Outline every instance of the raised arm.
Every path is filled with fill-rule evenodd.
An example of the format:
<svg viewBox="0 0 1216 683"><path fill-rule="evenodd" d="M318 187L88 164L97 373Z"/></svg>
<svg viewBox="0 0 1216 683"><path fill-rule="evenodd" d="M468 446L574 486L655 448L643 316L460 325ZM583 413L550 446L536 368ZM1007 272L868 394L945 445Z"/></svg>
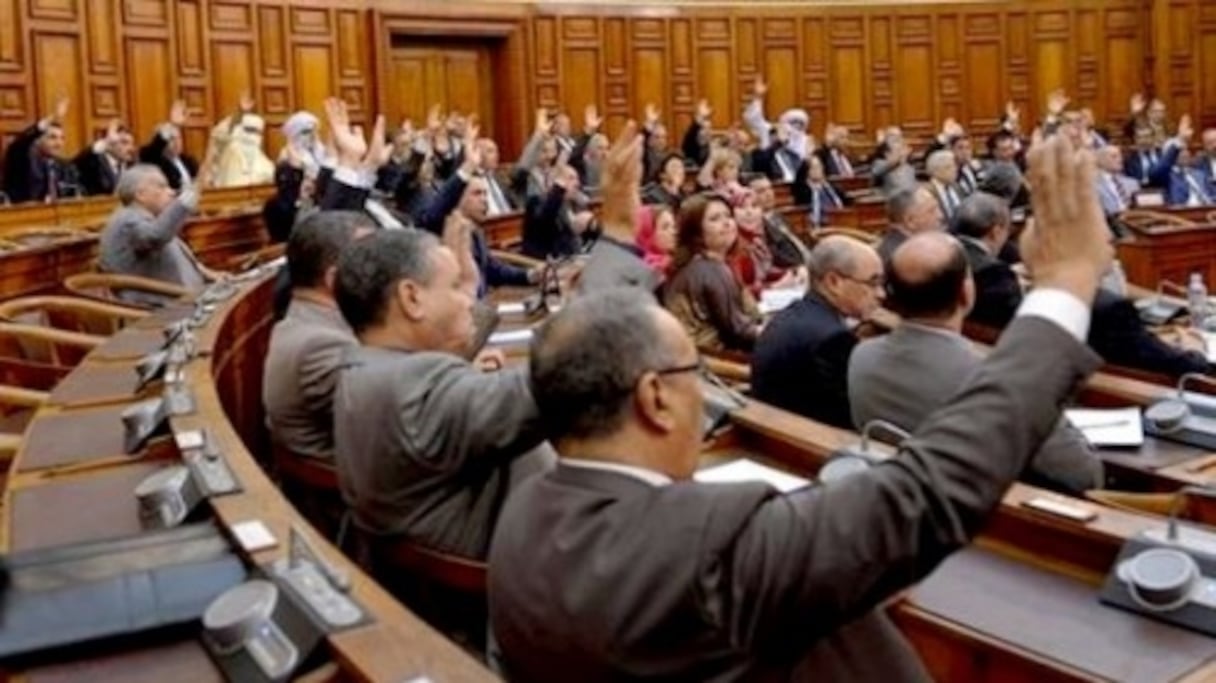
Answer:
<svg viewBox="0 0 1216 683"><path fill-rule="evenodd" d="M770 137L772 125L766 118L764 110L764 97L767 92L767 86L762 77L757 77L753 85L753 97L743 111L742 117L745 124L750 128L757 139L757 143L760 148L767 148L771 145Z"/></svg>
<svg viewBox="0 0 1216 683"><path fill-rule="evenodd" d="M631 245L635 243L636 233L636 217L640 204L640 189L642 169L643 139L637 131L636 122L629 121L609 149L603 161L600 193L602 198L601 224L603 233L619 242Z"/></svg>

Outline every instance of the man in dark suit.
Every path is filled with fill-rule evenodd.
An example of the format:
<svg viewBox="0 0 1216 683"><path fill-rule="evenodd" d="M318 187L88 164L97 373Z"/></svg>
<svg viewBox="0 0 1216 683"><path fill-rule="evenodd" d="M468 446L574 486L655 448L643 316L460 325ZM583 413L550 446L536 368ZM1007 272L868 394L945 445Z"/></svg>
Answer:
<svg viewBox="0 0 1216 683"><path fill-rule="evenodd" d="M1168 189L1170 171L1177 161L1180 151L1186 147L1193 133L1193 129L1189 116L1183 116L1179 124L1177 135L1158 147L1151 129L1141 127L1136 129L1133 149L1129 150L1124 159L1124 174L1138 181L1143 187Z"/></svg>
<svg viewBox="0 0 1216 683"><path fill-rule="evenodd" d="M975 280L977 295L969 320L994 330L1005 329L1024 299L1018 278L1010 266L996 257L1008 238L1008 214L999 206L993 204L985 193L977 193L964 203L957 226L959 238L963 241ZM1177 377L1188 372L1207 372L1210 366L1203 355L1167 344L1145 327L1134 304L1124 296L1101 288L1094 299L1088 343L1107 363Z"/></svg>
<svg viewBox="0 0 1216 683"><path fill-rule="evenodd" d="M791 187L791 195L796 205L807 207L808 221L812 226L821 227L830 223L832 212L843 208L851 202L847 194L835 187L825 174L822 162L819 157L813 155L800 167Z"/></svg>
<svg viewBox="0 0 1216 683"><path fill-rule="evenodd" d="M1002 329L1012 318L1023 297L1020 282L1012 268L998 257L1010 234L1010 213L1007 205L997 197L983 192L977 192L966 199L960 207L954 226L955 232L962 244L970 267L976 290L975 303L967 317L968 321L996 330Z"/></svg>
<svg viewBox="0 0 1216 683"><path fill-rule="evenodd" d="M948 140L948 147L954 155L958 168L958 184L965 195L969 195L977 191L982 180L982 164L973 158L973 146L970 138L965 135L958 135Z"/></svg>
<svg viewBox="0 0 1216 683"><path fill-rule="evenodd" d="M9 144L4 154L3 191L11 203L52 201L63 196L79 195L80 189L76 184L75 169L60 157L64 146L64 134L62 123L67 114L70 101L66 98L60 98L54 112L18 134Z"/></svg>
<svg viewBox="0 0 1216 683"><path fill-rule="evenodd" d="M133 138L129 130L118 121L113 119L108 128L105 136L82 150L73 160L83 192L88 195L110 195L114 193L120 174L132 164L134 156Z"/></svg>
<svg viewBox="0 0 1216 683"><path fill-rule="evenodd" d="M813 155L820 160L827 177L834 178L852 178L855 174L852 163L849 159L845 147L847 143L849 132L846 127L828 123L825 128L824 141L823 145L815 149Z"/></svg>
<svg viewBox="0 0 1216 683"><path fill-rule="evenodd" d="M906 187L888 194L886 201L886 211L890 225L881 238L877 251L884 261L888 260L898 246L910 236L924 232L940 231L945 227L940 207L932 192L923 186Z"/></svg>
<svg viewBox="0 0 1216 683"><path fill-rule="evenodd" d="M1171 206L1185 206L1194 207L1216 205L1216 189L1208 182L1201 169L1193 164L1189 150L1183 149L1180 154L1175 165L1171 170L1166 198L1167 203Z"/></svg>
<svg viewBox="0 0 1216 683"><path fill-rule="evenodd" d="M561 455L557 469L523 483L508 499L493 537L488 578L491 622L509 679L544 683L576 679L591 682L640 679L738 681L775 680L880 681L928 680L914 654L877 607L923 577L980 531L1003 494L1059 420L1061 406L1099 361L1083 346L1089 301L1111 254L1102 219L1066 141L1030 155L1051 165L1035 179L1058 181L1069 198L1039 213L1040 228L1051 237L1027 252L1042 279L1018 319L951 404L932 416L890 461L830 486L805 488L782 495L761 482L705 485L689 481L701 454L701 399L696 348L671 315L631 292L603 294L574 301L539 330L530 359L533 391L546 432Z"/></svg>
<svg viewBox="0 0 1216 683"><path fill-rule="evenodd" d="M929 180L925 187L934 195L944 222L948 225L952 223L965 194L958 183L959 168L953 153L946 149L940 149L931 153L927 158L925 164L926 171L929 176Z"/></svg>
<svg viewBox="0 0 1216 683"><path fill-rule="evenodd" d="M186 186L192 185L199 171L198 162L183 150L181 128L187 121L187 109L184 101L176 101L172 107L168 122L158 127L151 140L139 150L140 162L158 166L167 179L172 189L179 191Z"/></svg>
<svg viewBox="0 0 1216 683"><path fill-rule="evenodd" d="M783 216L776 209L776 201L771 179L763 175L754 175L749 181L748 185L755 195L758 205L763 212L763 222L765 233L765 241L772 255L774 266L787 269L804 267L809 257L809 250L799 237L795 235ZM811 163L819 163L816 159Z"/></svg>
<svg viewBox="0 0 1216 683"><path fill-rule="evenodd" d="M884 419L908 431L913 431L957 392L982 362L982 356L962 334L963 322L976 297L967 258L958 239L942 233L928 233L911 238L897 250L888 268L888 307L901 316L900 325L889 334L861 342L850 357L848 379L850 404L855 426L860 430L871 420ZM1023 481L1076 495L1103 485L1103 466L1082 435L1062 419L1037 453Z"/></svg>
<svg viewBox="0 0 1216 683"><path fill-rule="evenodd" d="M846 319L864 320L878 307L883 296L883 265L876 252L869 246L847 237L833 236L820 241L811 252L808 264L810 288L806 296L780 312L769 321L758 340L752 355L751 374L753 394L757 399L834 426L849 428L852 424L848 401L847 373L849 357L858 340Z"/></svg>

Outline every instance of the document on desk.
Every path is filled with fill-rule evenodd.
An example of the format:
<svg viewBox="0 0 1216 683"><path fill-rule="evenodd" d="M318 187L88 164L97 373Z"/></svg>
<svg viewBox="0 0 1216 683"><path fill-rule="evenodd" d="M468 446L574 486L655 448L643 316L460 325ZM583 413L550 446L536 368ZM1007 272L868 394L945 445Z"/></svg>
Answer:
<svg viewBox="0 0 1216 683"><path fill-rule="evenodd" d="M764 481L785 494L809 484L808 480L798 477L744 458L697 471L694 476L695 481L706 483L731 483L747 481Z"/></svg>
<svg viewBox="0 0 1216 683"><path fill-rule="evenodd" d="M1140 411L1138 407L1116 409L1065 409L1065 418L1083 434L1088 442L1093 446L1132 447L1143 445L1144 437Z"/></svg>
<svg viewBox="0 0 1216 683"><path fill-rule="evenodd" d="M501 315L524 315L526 311L525 304L522 301L518 302L505 302L497 305L497 312Z"/></svg>
<svg viewBox="0 0 1216 683"><path fill-rule="evenodd" d="M490 335L487 344L490 346L510 346L522 344L529 342L533 335L532 329L528 328L514 330L502 331L496 332Z"/></svg>
<svg viewBox="0 0 1216 683"><path fill-rule="evenodd" d="M797 287L795 288L785 288L767 289L762 291L758 308L763 315L770 315L784 309L805 295L805 288Z"/></svg>

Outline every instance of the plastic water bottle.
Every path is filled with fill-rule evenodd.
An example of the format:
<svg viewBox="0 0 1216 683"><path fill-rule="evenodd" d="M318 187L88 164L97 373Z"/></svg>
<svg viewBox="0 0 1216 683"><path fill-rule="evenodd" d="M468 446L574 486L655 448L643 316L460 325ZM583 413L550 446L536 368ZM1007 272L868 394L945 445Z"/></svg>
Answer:
<svg viewBox="0 0 1216 683"><path fill-rule="evenodd" d="M1187 288L1187 298L1192 328L1203 329L1208 313L1208 293L1201 272L1193 272L1190 276Z"/></svg>

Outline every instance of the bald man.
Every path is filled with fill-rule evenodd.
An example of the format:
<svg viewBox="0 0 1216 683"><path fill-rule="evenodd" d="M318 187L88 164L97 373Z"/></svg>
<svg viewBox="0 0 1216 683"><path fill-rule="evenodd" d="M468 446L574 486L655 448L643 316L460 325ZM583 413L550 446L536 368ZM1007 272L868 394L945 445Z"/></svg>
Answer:
<svg viewBox="0 0 1216 683"><path fill-rule="evenodd" d="M833 236L820 241L811 252L808 261L810 285L807 295L776 315L767 325L756 344L752 356L752 390L756 399L825 423L844 428L852 427L848 398L847 373L849 357L858 341L852 329L857 322L870 316L882 301L884 288L883 264L876 251L862 242L844 236Z"/></svg>
<svg viewBox="0 0 1216 683"><path fill-rule="evenodd" d="M975 301L975 289L964 247L950 235L938 233L914 236L898 248L888 266L888 306L903 316L901 325L890 334L860 343L850 357L847 379L849 399L854 424L859 430L870 420L884 419L912 433L935 411L948 402L982 363L982 357L961 333L963 324ZM1062 419L1038 451L1022 480L1073 495L1103 485L1103 466L1082 435Z"/></svg>

